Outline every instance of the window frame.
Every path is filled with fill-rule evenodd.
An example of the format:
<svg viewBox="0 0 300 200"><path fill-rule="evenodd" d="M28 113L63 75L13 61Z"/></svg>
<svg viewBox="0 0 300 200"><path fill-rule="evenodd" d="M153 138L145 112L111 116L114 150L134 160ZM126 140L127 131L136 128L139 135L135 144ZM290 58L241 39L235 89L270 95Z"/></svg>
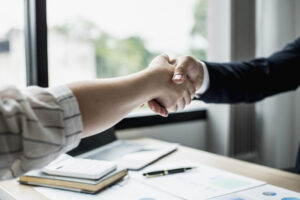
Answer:
<svg viewBox="0 0 300 200"><path fill-rule="evenodd" d="M26 67L26 71L27 85L37 85L43 87L48 87L48 57L47 34L47 21L46 4L46 0L24 0L24 13L25 25L24 29L25 35L25 49Z"/></svg>
<svg viewBox="0 0 300 200"><path fill-rule="evenodd" d="M42 87L49 87L48 60L47 28L47 0L24 0L25 18L25 25L24 29L25 35L25 44L26 70L27 86L36 85ZM168 118L161 117L157 115L146 115L131 117L127 117L121 121L116 125L116 129L118 130L130 128L137 128L149 126L161 125L197 120L207 120L207 111L204 107L190 111L187 111L175 113L170 114Z"/></svg>

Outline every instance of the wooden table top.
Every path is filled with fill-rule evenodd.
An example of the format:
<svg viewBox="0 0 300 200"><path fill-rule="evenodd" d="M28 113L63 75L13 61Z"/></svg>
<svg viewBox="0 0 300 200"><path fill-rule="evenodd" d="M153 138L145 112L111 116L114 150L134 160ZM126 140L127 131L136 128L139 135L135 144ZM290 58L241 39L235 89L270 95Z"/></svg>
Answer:
<svg viewBox="0 0 300 200"><path fill-rule="evenodd" d="M214 154L199 150L183 146L180 146L177 151L169 155L158 161L159 162L166 162L174 160L188 160L196 162L234 173L267 182L269 184L270 184L298 192L300 193L300 175L295 174L264 166L234 159ZM27 200L37 200L35 199L44 200L48 199L35 190L30 186L23 185L19 184L16 180L9 180L0 182L0 198L6 199ZM146 138L135 140L137 141L153 143L161 143L162 141Z"/></svg>

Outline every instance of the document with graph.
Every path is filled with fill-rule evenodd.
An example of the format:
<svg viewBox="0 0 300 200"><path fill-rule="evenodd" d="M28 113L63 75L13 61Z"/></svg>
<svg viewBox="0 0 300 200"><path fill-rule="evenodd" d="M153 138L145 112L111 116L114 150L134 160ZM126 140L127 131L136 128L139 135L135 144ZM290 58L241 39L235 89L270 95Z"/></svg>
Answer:
<svg viewBox="0 0 300 200"><path fill-rule="evenodd" d="M166 164L156 164L145 169L141 172L134 172L130 173L131 177L132 177L144 183L160 190L176 196L180 198L192 200L207 199L252 188L266 184L265 182L238 175L204 165L192 162L186 161L177 161ZM168 175L151 178L147 178L142 175L143 172L175 168L179 168L180 167L197 167L192 170L187 172Z"/></svg>
<svg viewBox="0 0 300 200"><path fill-rule="evenodd" d="M247 190L227 195L211 199L214 200L300 200L300 194L289 190L278 187L271 185L262 185L264 186L254 188Z"/></svg>
<svg viewBox="0 0 300 200"><path fill-rule="evenodd" d="M142 171L129 172L129 177L122 181L96 194L85 194L76 192L53 189L49 188L37 187L36 190L51 200L62 199L75 200L79 200L83 199L88 200L138 200L199 200L203 199L218 200L300 200L300 194L289 190L270 185L264 182L221 170L194 162L184 161L178 161L162 164L158 163L148 167ZM188 167L197 167L188 171L150 178L146 178L143 173L175 168L185 168Z"/></svg>

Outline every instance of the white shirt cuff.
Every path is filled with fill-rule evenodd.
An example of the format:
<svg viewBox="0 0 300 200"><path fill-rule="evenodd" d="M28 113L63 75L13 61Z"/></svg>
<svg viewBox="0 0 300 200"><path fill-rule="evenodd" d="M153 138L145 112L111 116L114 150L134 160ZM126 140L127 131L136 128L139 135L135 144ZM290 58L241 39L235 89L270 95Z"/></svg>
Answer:
<svg viewBox="0 0 300 200"><path fill-rule="evenodd" d="M209 79L209 75L206 64L203 62L201 61L197 61L200 62L203 68L204 73L203 77L203 81L201 86L199 90L198 89L196 93L198 96L204 94L207 90L209 86L210 81Z"/></svg>
<svg viewBox="0 0 300 200"><path fill-rule="evenodd" d="M64 116L64 126L65 130L64 131L66 135L66 143L64 147L64 152L66 152L76 147L79 143L81 139L83 128L81 113L79 109L79 106L76 98L68 87L61 85L63 86L52 87L47 89L49 93L53 95L56 99L61 108L62 108Z"/></svg>

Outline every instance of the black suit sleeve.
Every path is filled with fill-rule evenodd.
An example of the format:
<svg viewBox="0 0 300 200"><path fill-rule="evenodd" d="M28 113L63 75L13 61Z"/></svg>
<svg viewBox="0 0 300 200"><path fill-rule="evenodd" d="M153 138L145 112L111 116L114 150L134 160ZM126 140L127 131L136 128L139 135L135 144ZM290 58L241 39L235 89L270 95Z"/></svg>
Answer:
<svg viewBox="0 0 300 200"><path fill-rule="evenodd" d="M204 62L206 63L210 79L210 85L208 89L199 99L208 103L237 103L244 102L248 103L258 101L264 98L278 93L296 89L300 83L300 37L297 40L289 44L282 50L273 54L267 58L261 58L252 60L248 62L217 63L209 62Z"/></svg>

